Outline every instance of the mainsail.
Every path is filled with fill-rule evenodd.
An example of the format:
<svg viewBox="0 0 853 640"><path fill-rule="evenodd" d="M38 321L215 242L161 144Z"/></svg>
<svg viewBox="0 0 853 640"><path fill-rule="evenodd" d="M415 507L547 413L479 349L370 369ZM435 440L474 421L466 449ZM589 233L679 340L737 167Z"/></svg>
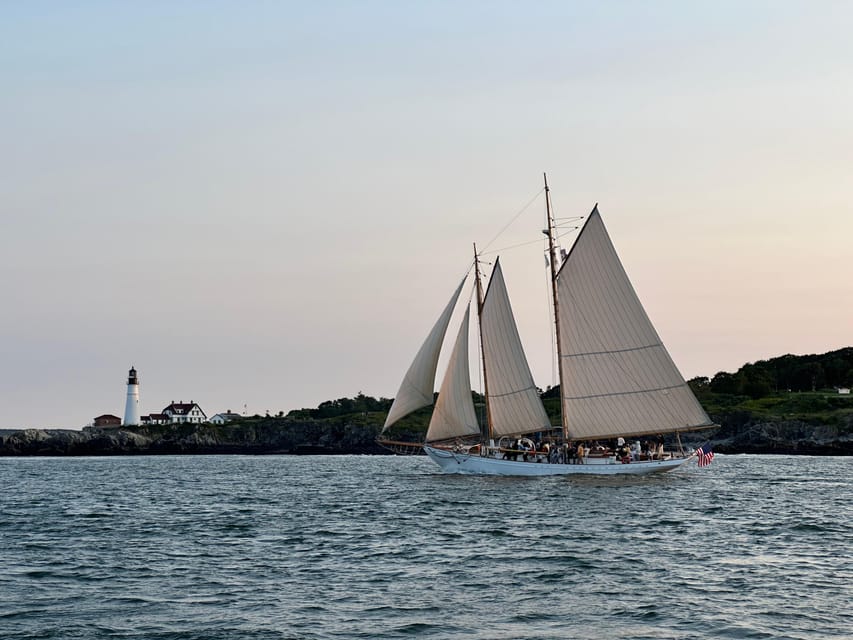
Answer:
<svg viewBox="0 0 853 640"><path fill-rule="evenodd" d="M439 393L426 436L426 442L432 442L466 436L479 435L479 429L472 397L469 368L468 349L468 341L470 305L466 310Z"/></svg>
<svg viewBox="0 0 853 640"><path fill-rule="evenodd" d="M407 372L396 395L383 427L383 432L394 423L414 411L425 406L432 404L436 370L441 348L448 325L459 295L467 276L461 282L414 359Z"/></svg>
<svg viewBox="0 0 853 640"><path fill-rule="evenodd" d="M496 437L548 430L551 426L535 385L525 356L511 308L499 260L497 259L484 301L480 320L483 345L484 363L489 381L488 398L492 435Z"/></svg>
<svg viewBox="0 0 853 640"><path fill-rule="evenodd" d="M562 403L571 439L587 439L669 432L707 426L713 424L686 384L645 312L616 253L596 206L592 211L557 276L558 304L562 350Z"/></svg>

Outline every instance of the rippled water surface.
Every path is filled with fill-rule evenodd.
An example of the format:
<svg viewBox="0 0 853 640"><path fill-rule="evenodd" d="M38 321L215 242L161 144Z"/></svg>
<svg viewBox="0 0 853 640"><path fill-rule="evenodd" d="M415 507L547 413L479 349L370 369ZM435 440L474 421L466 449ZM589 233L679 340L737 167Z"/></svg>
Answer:
<svg viewBox="0 0 853 640"><path fill-rule="evenodd" d="M443 476L426 458L364 457L0 458L0 636L5 640L29 638L229 639L400 638L853 638L853 485L850 458L719 456L709 468L686 467L670 474L640 479L494 478Z"/></svg>

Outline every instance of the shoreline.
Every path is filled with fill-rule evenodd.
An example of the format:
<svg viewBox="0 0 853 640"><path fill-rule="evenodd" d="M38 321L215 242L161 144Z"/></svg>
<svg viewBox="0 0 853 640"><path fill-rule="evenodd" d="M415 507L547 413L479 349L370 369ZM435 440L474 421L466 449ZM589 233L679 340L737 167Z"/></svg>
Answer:
<svg viewBox="0 0 853 640"><path fill-rule="evenodd" d="M375 425L357 425L343 421L332 424L307 421L261 421L225 425L188 424L130 427L88 428L79 431L68 429L0 429L0 457L96 457L170 455L397 455L375 443L379 428ZM708 440L718 454L741 454L812 456L853 456L853 440L843 430L792 423L763 423L736 430L721 428L713 435L699 439L683 437L685 446L698 446Z"/></svg>

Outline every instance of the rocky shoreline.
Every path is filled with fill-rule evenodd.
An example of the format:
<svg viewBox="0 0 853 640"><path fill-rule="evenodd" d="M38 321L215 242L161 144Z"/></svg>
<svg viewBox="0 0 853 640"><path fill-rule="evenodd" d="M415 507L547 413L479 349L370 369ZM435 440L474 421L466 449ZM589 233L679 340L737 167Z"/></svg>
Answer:
<svg viewBox="0 0 853 640"><path fill-rule="evenodd" d="M86 456L200 454L296 455L305 454L356 454L381 455L391 453L375 443L379 425L356 424L343 420L335 422L268 419L222 425L196 424L101 428L87 428L81 431L61 429L26 429L0 431L0 456ZM710 439L716 452L731 454L739 453L805 455L853 455L853 419L849 418L838 425L814 425L795 420L771 422L752 422L736 415L716 417L722 426L714 433L686 435L683 439L686 445L698 446L700 440Z"/></svg>
<svg viewBox="0 0 853 640"><path fill-rule="evenodd" d="M82 431L59 429L27 429L0 434L0 456L81 456L209 454L385 454L390 453L375 443L376 429L353 425L330 425L308 422L280 424L269 421L265 422L228 425L193 424L102 428L86 428Z"/></svg>
<svg viewBox="0 0 853 640"><path fill-rule="evenodd" d="M711 439L716 451L722 453L746 453L800 455L853 455L853 417L848 416L835 425L827 424L812 424L799 420L755 421L745 416L736 414L715 417L721 426Z"/></svg>

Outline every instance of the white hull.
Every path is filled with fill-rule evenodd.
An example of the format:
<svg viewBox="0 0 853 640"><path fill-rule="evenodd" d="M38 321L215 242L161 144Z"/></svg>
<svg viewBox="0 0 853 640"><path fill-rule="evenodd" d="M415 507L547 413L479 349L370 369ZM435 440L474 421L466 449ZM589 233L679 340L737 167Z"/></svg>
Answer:
<svg viewBox="0 0 853 640"><path fill-rule="evenodd" d="M553 464L545 462L529 462L508 460L436 448L424 445L424 449L428 456L446 472L460 474L516 476L590 475L644 475L670 471L682 465L692 457L653 461L641 461L624 464L611 458L601 458L588 461L584 464Z"/></svg>

